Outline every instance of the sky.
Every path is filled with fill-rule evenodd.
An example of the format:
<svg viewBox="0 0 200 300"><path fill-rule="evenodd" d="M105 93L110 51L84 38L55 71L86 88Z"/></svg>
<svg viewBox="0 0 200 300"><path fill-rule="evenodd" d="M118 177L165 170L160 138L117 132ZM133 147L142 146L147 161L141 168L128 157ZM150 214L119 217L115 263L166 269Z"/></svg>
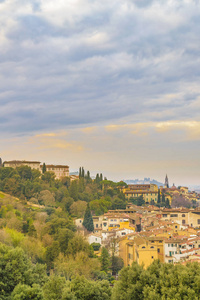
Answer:
<svg viewBox="0 0 200 300"><path fill-rule="evenodd" d="M35 160L48 163L69 165L71 172L82 166L93 174L100 172L109 179L116 180L150 177L163 182L167 173L169 178L169 183L179 185L200 184L200 41L200 1L195 0L67 0L0 0L0 156L4 161L16 159Z"/></svg>

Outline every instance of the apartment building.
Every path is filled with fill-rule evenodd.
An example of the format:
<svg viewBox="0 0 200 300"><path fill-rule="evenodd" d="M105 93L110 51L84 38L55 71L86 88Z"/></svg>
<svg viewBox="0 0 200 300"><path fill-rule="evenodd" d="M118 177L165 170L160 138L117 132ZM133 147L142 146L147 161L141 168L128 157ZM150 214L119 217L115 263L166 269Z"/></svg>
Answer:
<svg viewBox="0 0 200 300"><path fill-rule="evenodd" d="M163 209L162 212L162 220L173 220L179 224L182 225L187 225L196 228L200 228L200 209L198 208L194 209L178 208L176 209Z"/></svg>

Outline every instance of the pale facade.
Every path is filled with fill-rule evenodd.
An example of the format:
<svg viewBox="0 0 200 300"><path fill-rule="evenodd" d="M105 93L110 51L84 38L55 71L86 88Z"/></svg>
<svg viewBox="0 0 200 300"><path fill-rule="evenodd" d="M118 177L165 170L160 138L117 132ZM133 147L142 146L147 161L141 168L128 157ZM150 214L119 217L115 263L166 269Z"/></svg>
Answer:
<svg viewBox="0 0 200 300"><path fill-rule="evenodd" d="M4 167L11 167L15 169L17 167L23 166L27 166L31 168L32 169L36 169L40 171L40 162L36 161L24 161L26 160L21 161L17 160L12 160L14 161L5 161L4 163Z"/></svg>
<svg viewBox="0 0 200 300"><path fill-rule="evenodd" d="M54 173L56 177L54 178L58 179L61 179L63 177L69 177L69 166L65 165L46 165L46 171L49 171L54 172ZM41 166L40 165L42 171L42 164Z"/></svg>
<svg viewBox="0 0 200 300"><path fill-rule="evenodd" d="M198 209L191 210L189 209L168 209L170 210L164 209L162 212L162 219L165 220L172 220L176 222L181 225L188 225L192 227L196 227L200 228L200 210Z"/></svg>

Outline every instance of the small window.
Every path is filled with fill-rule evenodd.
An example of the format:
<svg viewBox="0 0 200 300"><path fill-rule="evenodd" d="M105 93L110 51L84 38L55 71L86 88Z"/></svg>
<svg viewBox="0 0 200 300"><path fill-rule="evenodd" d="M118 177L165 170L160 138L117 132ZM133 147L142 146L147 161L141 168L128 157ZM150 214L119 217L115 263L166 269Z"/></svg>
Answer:
<svg viewBox="0 0 200 300"><path fill-rule="evenodd" d="M142 249L145 249L147 247L143 246Z"/></svg>
<svg viewBox="0 0 200 300"><path fill-rule="evenodd" d="M185 214L182 214L182 217L185 217Z"/></svg>
<svg viewBox="0 0 200 300"><path fill-rule="evenodd" d="M155 256L151 256L152 260L154 257Z"/></svg>
<svg viewBox="0 0 200 300"><path fill-rule="evenodd" d="M182 220L182 225L185 225L186 221L184 220Z"/></svg>
<svg viewBox="0 0 200 300"><path fill-rule="evenodd" d="M154 249L154 247L152 246L149 248Z"/></svg>
<svg viewBox="0 0 200 300"><path fill-rule="evenodd" d="M200 219L198 219L198 224L200 224Z"/></svg>
<svg viewBox="0 0 200 300"><path fill-rule="evenodd" d="M160 248L159 249L158 247L157 252L160 253Z"/></svg>

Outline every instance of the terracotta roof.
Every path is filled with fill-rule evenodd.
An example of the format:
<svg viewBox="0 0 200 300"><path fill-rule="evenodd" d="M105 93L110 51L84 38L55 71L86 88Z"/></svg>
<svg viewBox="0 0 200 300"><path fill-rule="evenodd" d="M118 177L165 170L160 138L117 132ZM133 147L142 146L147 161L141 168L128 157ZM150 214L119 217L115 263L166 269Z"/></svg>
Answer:
<svg viewBox="0 0 200 300"><path fill-rule="evenodd" d="M21 160L23 161L17 160L13 160L11 161L4 161L4 163L14 164L23 163L23 164L28 163L36 163L37 164L41 162L37 161L29 161Z"/></svg>
<svg viewBox="0 0 200 300"><path fill-rule="evenodd" d="M65 165L46 165L47 168L69 168L69 166ZM42 168L42 165L41 166Z"/></svg>

